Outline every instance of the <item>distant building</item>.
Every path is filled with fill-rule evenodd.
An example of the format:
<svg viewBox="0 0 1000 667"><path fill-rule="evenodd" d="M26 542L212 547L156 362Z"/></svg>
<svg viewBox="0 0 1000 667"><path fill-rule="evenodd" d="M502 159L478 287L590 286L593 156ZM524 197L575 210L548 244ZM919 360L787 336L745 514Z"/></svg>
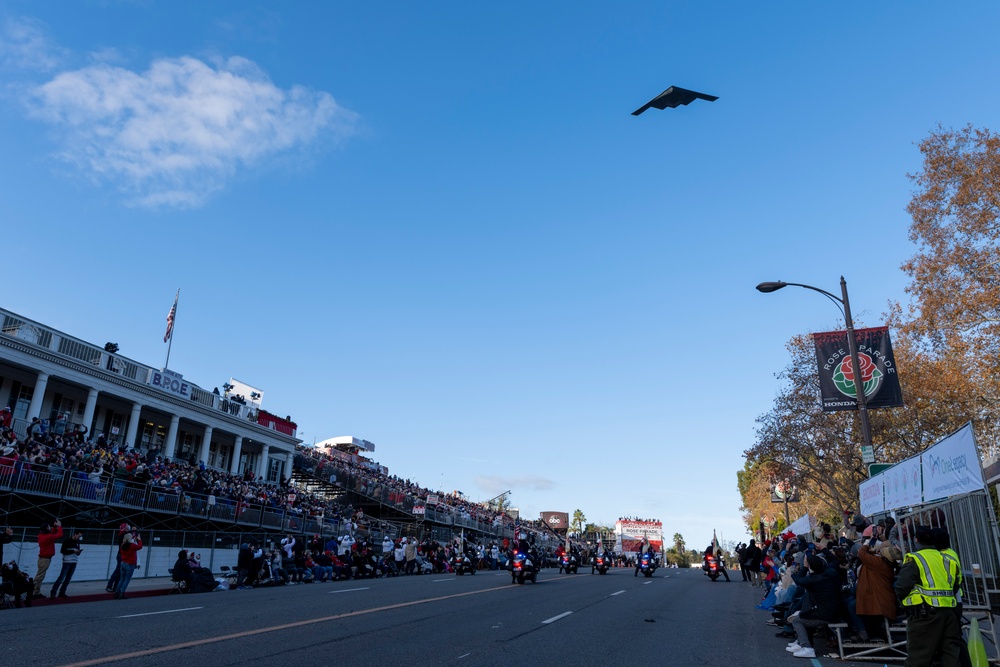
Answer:
<svg viewBox="0 0 1000 667"><path fill-rule="evenodd" d="M315 444L315 448L323 450L326 454L338 459L365 466L370 469L379 471L388 475L388 469L363 455L364 452L375 452L375 444L370 441L351 436L339 436L324 440Z"/></svg>
<svg viewBox="0 0 1000 667"><path fill-rule="evenodd" d="M39 417L53 426L67 422L67 429L87 429L87 439L96 439L102 432L110 442L144 451L155 448L166 458L205 463L208 467L238 473L253 472L257 477L276 482L290 474L295 445L300 443L295 423L259 409L260 399L203 389L172 370L149 367L117 354L117 345L97 346L0 308L0 405L7 405L13 413L13 428L22 438L32 418Z"/></svg>

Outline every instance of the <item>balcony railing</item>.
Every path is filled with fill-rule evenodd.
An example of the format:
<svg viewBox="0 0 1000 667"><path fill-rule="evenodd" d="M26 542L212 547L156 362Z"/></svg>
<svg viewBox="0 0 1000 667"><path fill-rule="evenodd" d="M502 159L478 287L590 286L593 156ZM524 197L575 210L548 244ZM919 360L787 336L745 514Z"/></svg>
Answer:
<svg viewBox="0 0 1000 667"><path fill-rule="evenodd" d="M179 515L260 528L307 534L338 535L344 530L341 520L307 515L287 509L246 503L207 495L182 492L107 476L94 480L83 474L26 463L17 462L12 465L0 465L0 490L27 496L54 498L81 504L104 505L159 514Z"/></svg>
<svg viewBox="0 0 1000 667"><path fill-rule="evenodd" d="M0 309L2 319L1 334L80 362L92 365L142 384L148 384L152 373L161 371L139 363L120 355L108 352L103 348L63 334L38 323L27 320L9 311ZM190 383L190 400L219 411L289 436L296 437L296 426L288 421L263 413L268 418L260 419L260 411L253 406L224 397Z"/></svg>
<svg viewBox="0 0 1000 667"><path fill-rule="evenodd" d="M366 476L346 473L332 465L319 467L316 459L297 453L293 459L293 470L306 474L321 482L326 482L380 504L405 513L414 519L472 530L483 534L504 537L512 537L514 533L511 529L495 525L491 522L481 521L466 516L443 505L435 506L425 506L423 515L414 514L414 506L424 504L420 498L407 493L395 490Z"/></svg>

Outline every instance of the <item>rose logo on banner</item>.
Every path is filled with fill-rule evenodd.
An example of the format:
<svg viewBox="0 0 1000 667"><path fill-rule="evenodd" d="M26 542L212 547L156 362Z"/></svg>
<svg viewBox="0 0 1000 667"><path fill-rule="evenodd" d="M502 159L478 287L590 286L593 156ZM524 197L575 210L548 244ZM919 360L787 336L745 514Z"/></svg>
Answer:
<svg viewBox="0 0 1000 667"><path fill-rule="evenodd" d="M879 370L869 355L859 352L858 356L861 369L863 389L866 397L875 393L880 385L884 374ZM856 397L852 359L847 356L837 368L832 378L838 390L843 394L850 397Z"/></svg>
<svg viewBox="0 0 1000 667"><path fill-rule="evenodd" d="M855 338L861 384L866 400L866 405L869 409L902 406L903 401L887 326L855 330ZM823 412L858 409L857 392L852 356L846 331L814 333L813 337L816 350Z"/></svg>

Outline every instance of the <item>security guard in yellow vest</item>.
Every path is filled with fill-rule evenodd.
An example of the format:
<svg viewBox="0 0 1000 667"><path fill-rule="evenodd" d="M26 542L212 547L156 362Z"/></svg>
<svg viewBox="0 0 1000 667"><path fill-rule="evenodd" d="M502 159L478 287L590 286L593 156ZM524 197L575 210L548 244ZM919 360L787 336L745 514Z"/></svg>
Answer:
<svg viewBox="0 0 1000 667"><path fill-rule="evenodd" d="M963 578L960 560L957 553L951 548L950 535L946 529L940 527L933 529L934 545L943 555L946 561L950 560L955 563L958 571L958 576L955 583L956 605L953 610L961 628L962 618L962 590ZM963 643L963 649L959 656L962 667L972 667L971 657L969 653L967 644Z"/></svg>
<svg viewBox="0 0 1000 667"><path fill-rule="evenodd" d="M934 536L930 528L921 526L916 529L916 549L905 556L903 565L895 583L895 592L909 616L907 624L907 667L928 667L938 653L942 667L961 667L960 655L965 648L962 638L960 623L954 612L957 604L956 590L960 576L958 561L944 555L934 547Z"/></svg>

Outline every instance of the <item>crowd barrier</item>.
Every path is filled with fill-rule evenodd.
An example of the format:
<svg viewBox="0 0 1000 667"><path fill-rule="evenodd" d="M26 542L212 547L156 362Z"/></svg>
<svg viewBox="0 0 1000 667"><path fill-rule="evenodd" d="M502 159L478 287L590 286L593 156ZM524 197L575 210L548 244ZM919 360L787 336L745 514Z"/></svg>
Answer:
<svg viewBox="0 0 1000 667"><path fill-rule="evenodd" d="M200 556L201 565L219 576L222 566L235 568L240 544L253 543L269 549L279 547L279 536L260 532L142 530L140 525L139 532L144 548L137 553L139 567L133 575L133 579L167 577L176 560L179 551L183 548ZM64 526L64 540L78 530L83 534L82 551L72 581L95 581L108 579L116 567L119 535L116 529L94 529L83 527ZM35 574L38 554L37 528L14 528L13 542L4 546L4 562L16 561L20 570ZM49 588L58 576L60 559L58 548L43 588L44 594L49 595ZM373 533L369 539L381 541L381 534Z"/></svg>
<svg viewBox="0 0 1000 667"><path fill-rule="evenodd" d="M245 526L295 533L339 534L344 526L340 519L311 516L298 512L277 507L244 503L210 495L196 494L104 476L94 481L82 473L19 462L12 465L0 466L0 490L69 501L82 505L104 506L155 513L199 518Z"/></svg>

